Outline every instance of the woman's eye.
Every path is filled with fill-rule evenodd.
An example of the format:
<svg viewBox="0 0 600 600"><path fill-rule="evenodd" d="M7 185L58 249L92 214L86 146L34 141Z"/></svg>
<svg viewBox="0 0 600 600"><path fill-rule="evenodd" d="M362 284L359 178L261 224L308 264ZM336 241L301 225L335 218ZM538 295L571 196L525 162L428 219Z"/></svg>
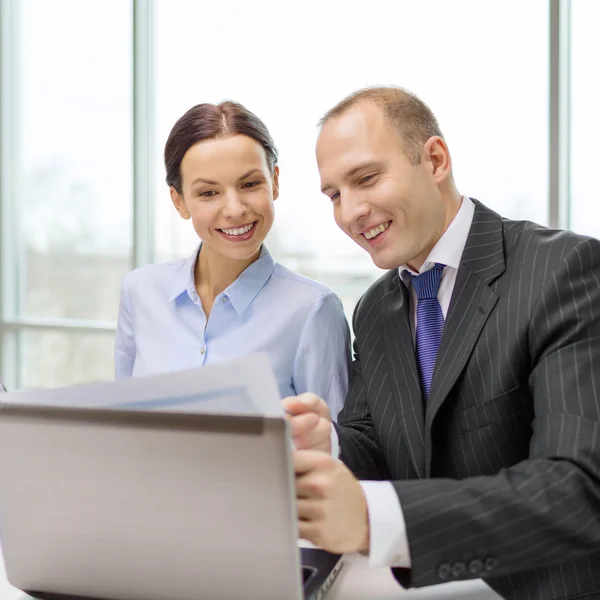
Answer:
<svg viewBox="0 0 600 600"><path fill-rule="evenodd" d="M340 197L340 193L339 192L335 192L330 196L330 200L332 201L336 201Z"/></svg>
<svg viewBox="0 0 600 600"><path fill-rule="evenodd" d="M217 192L210 190L206 191L204 191L199 194L202 197L211 197L217 194L215 193Z"/></svg>
<svg viewBox="0 0 600 600"><path fill-rule="evenodd" d="M255 187L260 184L260 181L254 181L252 182L248 182L244 183L242 187L246 188L247 189Z"/></svg>

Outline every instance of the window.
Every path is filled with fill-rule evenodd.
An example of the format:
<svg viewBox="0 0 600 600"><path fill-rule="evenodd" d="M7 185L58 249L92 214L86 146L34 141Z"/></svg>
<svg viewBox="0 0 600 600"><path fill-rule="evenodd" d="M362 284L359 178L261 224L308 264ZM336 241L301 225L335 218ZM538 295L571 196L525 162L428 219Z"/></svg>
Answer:
<svg viewBox="0 0 600 600"><path fill-rule="evenodd" d="M548 8L545 0L524 3L514 0L491 6L476 0L447 2L371 1L368 10L354 10L346 0L301 2L294 11L288 4L269 1L209 3L180 0L156 0L156 140L162 147L173 124L187 109L198 103L235 99L264 119L280 151L280 197L276 203L276 222L267 244L276 258L285 265L328 284L342 297L348 315L371 281L383 273L373 266L368 255L336 228L328 199L321 194L314 152L318 120L326 110L354 89L373 84L397 84L417 92L436 113L453 155L458 188L507 216L547 223L548 63ZM156 256L165 259L187 256L198 242L190 222L182 221L172 207L164 179L164 167L157 152L156 173Z"/></svg>
<svg viewBox="0 0 600 600"><path fill-rule="evenodd" d="M132 188L131 5L120 0L22 0L3 3L4 17L12 16L11 47L2 48L12 57L13 86L2 84L2 100L11 110L5 109L3 123L11 122L10 131L3 131L2 172L9 177L2 190L4 242L2 249L4 354L12 355L13 370L3 373L11 387L57 385L111 376L112 356L105 350L112 342L121 278L131 267L132 232ZM75 369L73 359L87 355L87 360ZM84 340L86 327L101 330Z"/></svg>
<svg viewBox="0 0 600 600"><path fill-rule="evenodd" d="M10 387L52 386L112 377L112 345L122 275L138 264L187 256L199 242L189 222L182 221L172 207L164 177L162 151L173 122L195 103L236 99L264 119L280 151L281 195L276 204L276 224L266 243L277 259L288 267L327 283L342 297L348 316L367 285L381 274L364 251L343 235L334 224L330 202L322 195L314 155L318 118L346 94L365 85L398 84L418 93L434 110L450 147L458 188L507 216L549 223L549 83L551 7L566 0L514 0L492 5L475 0L375 1L368 3L308 0L298 5L265 0L218 3L193 0L0 0L0 111L0 286L0 372ZM600 236L591 142L600 131L596 110L600 96L591 58L600 52L592 26L599 18L596 0L571 1L571 178L570 225L577 231Z"/></svg>
<svg viewBox="0 0 600 600"><path fill-rule="evenodd" d="M113 375L113 336L104 332L84 331L67 331L56 328L50 329L25 329L19 333L19 348L20 382L22 388L53 387L89 381L110 380Z"/></svg>
<svg viewBox="0 0 600 600"><path fill-rule="evenodd" d="M576 0L571 3L571 97L570 182L571 186L570 207L570 227L577 232L600 238L600 198L597 181L597 144L600 137L600 79L592 74L597 71L597 59L600 55L600 39L597 32L597 26L600 21L600 3L594 0Z"/></svg>

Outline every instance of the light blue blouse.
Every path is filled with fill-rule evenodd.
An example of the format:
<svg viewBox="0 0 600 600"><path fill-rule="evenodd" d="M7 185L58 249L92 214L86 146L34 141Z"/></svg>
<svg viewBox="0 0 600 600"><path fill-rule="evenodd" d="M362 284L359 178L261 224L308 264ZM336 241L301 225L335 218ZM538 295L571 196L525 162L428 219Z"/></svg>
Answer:
<svg viewBox="0 0 600 600"><path fill-rule="evenodd" d="M351 357L349 328L339 298L326 286L289 270L275 262L263 244L260 256L223 292L217 296L207 322L194 282L194 268L200 247L187 259L141 267L127 274L122 285L115 348L115 377L119 378L167 372L198 367L257 352L266 352L270 357L282 398L308 391L315 393L327 401L335 419L342 406L348 388Z"/></svg>

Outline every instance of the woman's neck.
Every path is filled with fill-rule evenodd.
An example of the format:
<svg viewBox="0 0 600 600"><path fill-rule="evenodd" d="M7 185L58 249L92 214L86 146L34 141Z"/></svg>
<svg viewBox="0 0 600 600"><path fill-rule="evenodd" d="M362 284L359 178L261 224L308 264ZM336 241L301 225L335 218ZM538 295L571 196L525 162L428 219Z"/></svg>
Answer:
<svg viewBox="0 0 600 600"><path fill-rule="evenodd" d="M208 318L216 297L231 285L248 266L257 260L260 254L260 249L251 258L240 260L227 257L215 251L207 245L203 245L197 259L195 267L195 286L200 298L205 313Z"/></svg>

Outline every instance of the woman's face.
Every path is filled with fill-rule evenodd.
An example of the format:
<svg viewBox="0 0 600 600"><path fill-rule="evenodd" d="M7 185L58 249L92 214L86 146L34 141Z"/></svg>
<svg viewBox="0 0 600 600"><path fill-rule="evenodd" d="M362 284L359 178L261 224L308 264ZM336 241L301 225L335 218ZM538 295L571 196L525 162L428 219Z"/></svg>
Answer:
<svg viewBox="0 0 600 600"><path fill-rule="evenodd" d="M171 197L176 209L184 219L191 219L195 230L205 245L225 256L234 259L245 260L255 255L272 227L274 216L274 201L278 196L278 167L271 175L263 147L256 140L244 135L239 134L228 137L201 141L190 148L183 158L180 168L182 195L171 186Z"/></svg>

